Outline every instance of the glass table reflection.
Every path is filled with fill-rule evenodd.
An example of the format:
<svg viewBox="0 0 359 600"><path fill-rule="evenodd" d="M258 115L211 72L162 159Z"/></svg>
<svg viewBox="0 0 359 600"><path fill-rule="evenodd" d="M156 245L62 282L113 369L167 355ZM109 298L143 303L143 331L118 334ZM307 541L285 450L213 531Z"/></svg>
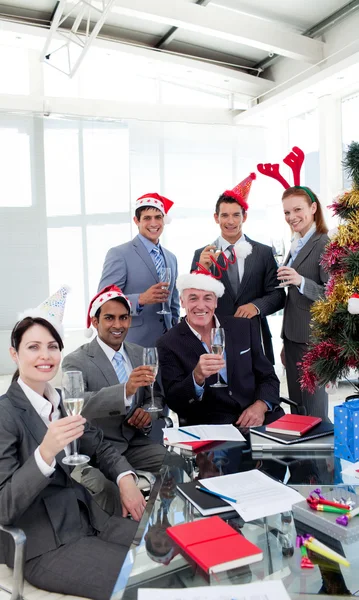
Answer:
<svg viewBox="0 0 359 600"><path fill-rule="evenodd" d="M277 480L294 487L306 497L314 488L321 487L324 494L335 487L341 497L349 493L359 493L356 485L346 485L342 482L340 461L334 458L332 450L322 451L317 456L310 452L277 453L268 457L252 453L246 444L220 443L207 452L196 454L184 451L181 456L169 451L166 458L166 463L157 479L133 545L121 570L111 600L136 600L138 588L183 588L210 585L242 584L260 580L281 579L292 598L321 594L339 596L356 594L359 590L359 541L349 544L342 543L310 528L317 538L348 558L351 564L349 568L343 567L311 553L314 569L306 570L300 568L300 550L295 547L296 535L308 533L308 527L294 519L291 512L278 514L245 524L235 512L220 515L232 526L263 550L263 561L210 576L205 573L182 554L166 533L167 526L193 521L203 516L177 490L177 483L253 469L259 469Z"/></svg>

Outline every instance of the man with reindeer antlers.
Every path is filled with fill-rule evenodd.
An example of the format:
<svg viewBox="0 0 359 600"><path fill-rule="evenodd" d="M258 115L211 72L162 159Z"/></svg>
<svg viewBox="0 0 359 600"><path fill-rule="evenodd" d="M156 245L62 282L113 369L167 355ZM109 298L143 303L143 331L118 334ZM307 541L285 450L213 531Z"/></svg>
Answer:
<svg viewBox="0 0 359 600"><path fill-rule="evenodd" d="M196 250L192 262L191 271L210 272L217 278L221 277L225 290L224 295L218 299L218 305L216 311L217 315L240 317L250 319L258 315L260 319L262 340L265 354L274 365L274 357L270 330L266 317L283 308L285 299L284 290L278 289L277 266L270 247L250 239L242 233L242 227L247 219L248 203L248 198L252 182L256 176L254 172L248 177L231 190L227 190L218 198L215 209L214 219L220 228L221 234L213 244Z"/></svg>

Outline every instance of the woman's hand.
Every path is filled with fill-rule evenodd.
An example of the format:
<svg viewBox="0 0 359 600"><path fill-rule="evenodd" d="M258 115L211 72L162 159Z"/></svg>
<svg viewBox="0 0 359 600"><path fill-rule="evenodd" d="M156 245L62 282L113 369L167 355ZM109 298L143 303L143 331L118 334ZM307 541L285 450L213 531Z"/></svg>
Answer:
<svg viewBox="0 0 359 600"><path fill-rule="evenodd" d="M50 423L45 436L39 448L41 456L46 463L50 466L58 453L62 451L69 444L83 435L86 419L80 415L75 415L66 417Z"/></svg>
<svg viewBox="0 0 359 600"><path fill-rule="evenodd" d="M278 279L281 280L281 284L284 288L285 285L291 285L300 286L302 281L302 276L297 273L293 267L283 266L278 268L277 275Z"/></svg>

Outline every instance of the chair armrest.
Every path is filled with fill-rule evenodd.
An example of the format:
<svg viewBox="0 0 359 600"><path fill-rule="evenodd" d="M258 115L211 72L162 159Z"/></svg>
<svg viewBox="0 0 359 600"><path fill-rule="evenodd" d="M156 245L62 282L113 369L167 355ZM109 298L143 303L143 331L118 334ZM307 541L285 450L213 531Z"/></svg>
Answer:
<svg viewBox="0 0 359 600"><path fill-rule="evenodd" d="M22 599L24 583L24 566L25 558L26 536L23 530L10 526L6 526L0 525L0 531L7 533L12 536L14 542L15 548L14 558L13 581L12 593L10 599L11 600L20 600Z"/></svg>
<svg viewBox="0 0 359 600"><path fill-rule="evenodd" d="M156 479L155 475L148 471L138 470L136 470L136 474L139 479L140 480L145 480L147 481L150 488L151 490L153 486L156 480ZM142 489L142 485L139 485L140 489ZM138 483L141 484L141 481Z"/></svg>
<svg viewBox="0 0 359 600"><path fill-rule="evenodd" d="M171 417L167 416L162 416L161 418L163 419L166 427L169 428L173 428L173 421Z"/></svg>
<svg viewBox="0 0 359 600"><path fill-rule="evenodd" d="M298 403L294 401L287 397L281 396L280 399L281 404L282 402L289 405L290 406L295 409L295 413L298 414L306 415L307 413L305 407L298 405Z"/></svg>

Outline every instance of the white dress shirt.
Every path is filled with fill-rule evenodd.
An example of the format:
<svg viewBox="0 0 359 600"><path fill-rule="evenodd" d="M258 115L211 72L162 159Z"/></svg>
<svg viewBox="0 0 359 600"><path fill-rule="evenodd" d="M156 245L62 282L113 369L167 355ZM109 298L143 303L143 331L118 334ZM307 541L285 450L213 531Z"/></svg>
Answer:
<svg viewBox="0 0 359 600"><path fill-rule="evenodd" d="M61 413L59 409L60 396L56 389L52 387L49 383L46 383L44 394L46 398L37 393L22 381L19 376L17 382L22 389L31 404L46 426L47 428L51 422L56 421L61 418ZM34 456L38 467L44 476L50 476L55 470L56 462L55 458L50 466L44 461L38 447L35 451ZM64 450L67 456L71 453L69 446L66 446Z"/></svg>
<svg viewBox="0 0 359 600"><path fill-rule="evenodd" d="M219 243L219 247L226 256L227 258L231 258L231 252L227 249L232 244L226 240L220 235L218 239ZM244 272L244 266L245 258L236 255L236 260L238 268L239 276L239 281L241 282ZM242 233L242 236L237 241L234 245L234 249L236 252L236 247L241 243L246 241L245 237Z"/></svg>

